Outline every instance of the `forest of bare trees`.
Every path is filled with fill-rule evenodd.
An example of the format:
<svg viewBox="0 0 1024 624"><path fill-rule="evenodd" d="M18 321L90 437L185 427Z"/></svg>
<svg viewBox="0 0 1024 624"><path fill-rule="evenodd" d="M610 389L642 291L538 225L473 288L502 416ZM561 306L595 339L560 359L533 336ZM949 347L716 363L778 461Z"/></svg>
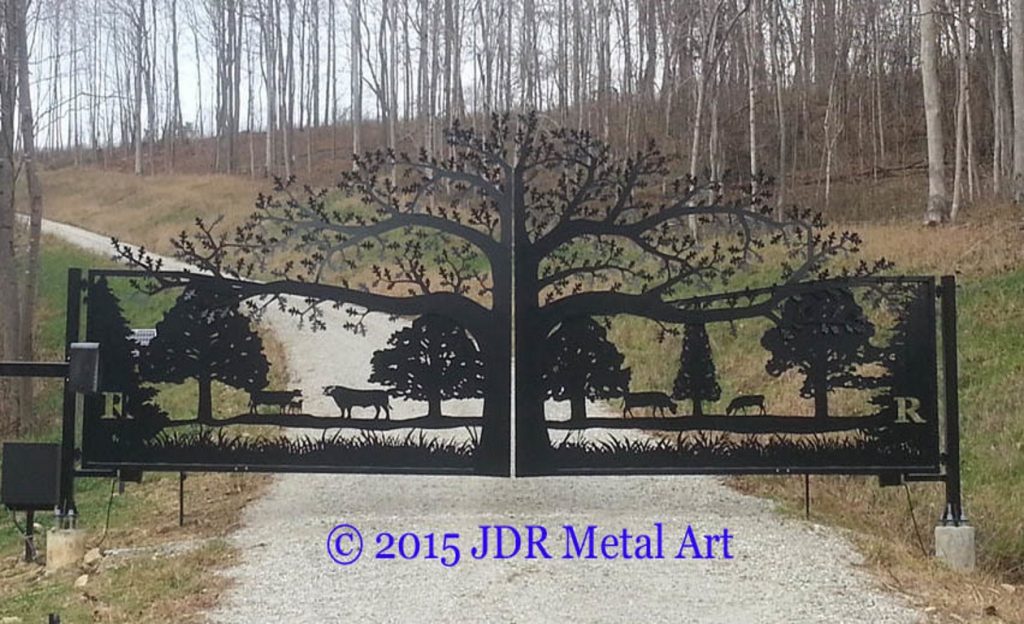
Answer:
<svg viewBox="0 0 1024 624"><path fill-rule="evenodd" d="M174 171L177 146L199 137L216 138L215 171L263 174L302 173L302 166L327 154L312 154L308 129L332 128L331 158L345 158L365 147L365 122L373 122L375 140L390 144L424 144L440 150L442 129L457 118L480 119L491 111L537 109L551 122L585 128L629 150L653 135L695 175L717 178L727 171L774 174L782 198L788 183L810 178L828 185L836 175L923 166L941 157L944 167L932 167L927 219L946 220L980 192L1022 195L1023 142L1024 107L1012 103L1024 98L1024 65L1010 61L1021 54L1020 15L1006 0L925 0L896 3L866 0L304 0L31 0L28 18L33 50L32 83L41 122L39 144L48 151L68 149L77 163L115 158L122 149L138 174ZM155 164L154 149L170 154ZM337 128L346 127L342 146Z"/></svg>
<svg viewBox="0 0 1024 624"><path fill-rule="evenodd" d="M775 178L775 199L783 205L794 186L814 182L827 210L834 180L912 170L928 171L919 206L927 223L951 222L978 197L1024 198L1024 6L1007 0L455 0L2 0L0 84L0 283L19 284L31 301L32 268L38 255L38 227L23 247L14 245L13 180L28 181L33 218L42 214L42 191L32 163L36 143L42 160L83 165L124 162L138 175L174 173L184 146L204 141L213 147L210 171L261 176L303 174L317 161L349 166L352 154L372 147L425 145L433 153L444 152L443 130L456 120L479 125L491 112L538 110L542 122L585 129L628 152L652 137L693 177L719 179L730 172L747 177L762 171ZM4 358L30 353L32 339L16 329L31 321L30 309L5 295L2 304ZM28 280L19 280L14 266L28 266Z"/></svg>

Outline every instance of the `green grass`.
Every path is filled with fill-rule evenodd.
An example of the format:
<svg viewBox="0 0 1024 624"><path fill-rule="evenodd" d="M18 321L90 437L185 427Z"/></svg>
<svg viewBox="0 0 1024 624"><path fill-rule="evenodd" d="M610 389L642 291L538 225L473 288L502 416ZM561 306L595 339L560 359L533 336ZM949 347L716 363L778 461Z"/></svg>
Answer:
<svg viewBox="0 0 1024 624"><path fill-rule="evenodd" d="M962 420L962 458L966 511L970 520L979 527L981 555L988 561L1018 577L1024 575L1024 418L1024 318L1024 270L965 284L959 294L960 401Z"/></svg>

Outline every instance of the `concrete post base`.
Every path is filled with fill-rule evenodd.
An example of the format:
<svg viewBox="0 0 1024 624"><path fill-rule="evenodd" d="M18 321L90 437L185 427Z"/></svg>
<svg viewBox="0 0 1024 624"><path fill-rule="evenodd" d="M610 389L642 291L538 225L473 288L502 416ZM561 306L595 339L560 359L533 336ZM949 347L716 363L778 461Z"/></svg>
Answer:
<svg viewBox="0 0 1024 624"><path fill-rule="evenodd" d="M974 571L976 564L975 527L967 525L959 526L935 526L935 537L936 557L955 570L963 572Z"/></svg>
<svg viewBox="0 0 1024 624"><path fill-rule="evenodd" d="M52 529L47 532L46 549L46 571L54 571L78 564L82 559L86 550L86 541L87 531L80 529Z"/></svg>

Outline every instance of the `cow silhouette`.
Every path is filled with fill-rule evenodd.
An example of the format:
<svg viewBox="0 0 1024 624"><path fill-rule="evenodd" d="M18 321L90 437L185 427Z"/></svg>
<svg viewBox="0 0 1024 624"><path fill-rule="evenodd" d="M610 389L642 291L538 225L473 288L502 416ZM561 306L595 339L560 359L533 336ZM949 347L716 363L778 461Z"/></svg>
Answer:
<svg viewBox="0 0 1024 624"><path fill-rule="evenodd" d="M380 418L382 410L386 420L390 420L390 411L389 398L386 391L380 390L355 389L337 385L323 387L324 395L332 398L341 411L342 418L351 418L352 408L357 407L373 407L375 411L374 419Z"/></svg>
<svg viewBox="0 0 1024 624"><path fill-rule="evenodd" d="M765 399L764 395L742 395L734 398L729 404L726 409L726 415L733 415L742 409L745 416L747 408L759 408L761 416L766 415L765 403Z"/></svg>
<svg viewBox="0 0 1024 624"><path fill-rule="evenodd" d="M652 416L657 416L659 411L664 415L666 409L673 414L676 414L677 409L674 401L666 393L654 391L652 392L626 393L624 397L623 417L632 416L632 408L652 408Z"/></svg>
<svg viewBox="0 0 1024 624"><path fill-rule="evenodd" d="M249 392L250 401L249 404L249 414L258 414L258 406L277 406L280 414L289 411L292 403L296 401L301 405L301 390L272 391L257 390Z"/></svg>

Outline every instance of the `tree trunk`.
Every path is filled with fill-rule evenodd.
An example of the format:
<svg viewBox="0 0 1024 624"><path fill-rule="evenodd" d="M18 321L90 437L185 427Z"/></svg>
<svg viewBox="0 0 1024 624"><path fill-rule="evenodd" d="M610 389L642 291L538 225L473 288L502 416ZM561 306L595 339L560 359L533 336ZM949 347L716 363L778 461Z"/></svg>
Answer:
<svg viewBox="0 0 1024 624"><path fill-rule="evenodd" d="M692 416L700 417L704 415L702 405L702 401L698 399L692 399Z"/></svg>
<svg viewBox="0 0 1024 624"><path fill-rule="evenodd" d="M921 38L920 42L923 92L924 97L928 148L929 187L927 205L924 218L926 224L933 225L941 222L947 212L948 200L945 184L944 159L944 137L943 133L938 60L936 18L936 0L921 0Z"/></svg>
<svg viewBox="0 0 1024 624"><path fill-rule="evenodd" d="M550 462L551 446L544 414L544 395L540 381L537 377L541 367L536 346L543 343L544 336L537 333L539 312L538 301L538 260L530 254L529 241L525 220L526 212L522 190L522 173L515 174L513 240L515 275L514 306L515 345L516 473L524 475L543 473Z"/></svg>
<svg viewBox="0 0 1024 624"><path fill-rule="evenodd" d="M959 14L957 22L957 53L958 89L956 101L954 169L953 194L949 218L950 222L955 222L962 204L964 195L964 164L966 132L966 110L969 86L967 51L968 44L967 37L967 24L968 18L966 0L961 0L959 4Z"/></svg>
<svg viewBox="0 0 1024 624"><path fill-rule="evenodd" d="M213 424L211 384L213 383L209 377L201 377L197 379L198 383L198 404L197 419L200 423L209 424Z"/></svg>
<svg viewBox="0 0 1024 624"><path fill-rule="evenodd" d="M264 80L266 112L264 154L264 177L274 175L274 160L275 156L274 141L274 135L277 125L275 121L277 112L277 92L278 88L277 73L277 48L279 44L274 23L274 7L260 1L259 6L262 37L262 66Z"/></svg>
<svg viewBox="0 0 1024 624"><path fill-rule="evenodd" d="M476 454L478 471L482 474L507 477L510 473L511 447L511 404L512 400L510 303L508 295L499 295L499 283L508 287L511 283L507 271L495 271L495 322L490 330L477 336L481 345L481 352L485 365L483 419L479 445Z"/></svg>
<svg viewBox="0 0 1024 624"><path fill-rule="evenodd" d="M134 148L134 175L142 175L143 171L142 159L143 153L143 132L142 109L143 85L143 68L145 17L145 1L141 0L137 9L134 38L135 45L134 92L133 131L135 143Z"/></svg>
<svg viewBox="0 0 1024 624"><path fill-rule="evenodd" d="M696 79L696 103L694 108L688 173L692 184L696 181L697 173L697 162L699 151L699 142L702 129L702 112L704 101L706 86L704 74ZM688 225L691 235L696 239L698 235L698 223L695 215L688 216Z"/></svg>
<svg viewBox="0 0 1024 624"><path fill-rule="evenodd" d="M442 417L441 405L442 403L439 395L435 395L428 398L428 410L427 417L433 419L438 419Z"/></svg>
<svg viewBox="0 0 1024 624"><path fill-rule="evenodd" d="M16 360L19 342L20 314L18 279L16 268L14 190L14 112L16 93L16 68L17 46L9 40L3 41L5 54L0 55L0 127L0 283L8 285L0 302L0 356L8 360ZM0 379L0 401L16 406L20 403L16 384ZM5 424L8 433L17 436L20 428L19 409L8 410L8 420ZM5 15L5 29L10 32L15 17L12 10Z"/></svg>
<svg viewBox="0 0 1024 624"><path fill-rule="evenodd" d="M362 87L363 73L361 34L361 0L352 0L351 7L351 67L350 71L351 85L351 115L352 137L352 155L357 155L362 151L361 138L362 112ZM355 160L352 168L356 167Z"/></svg>
<svg viewBox="0 0 1024 624"><path fill-rule="evenodd" d="M507 477L510 473L511 452L512 388L514 380L512 374L512 272L511 259L492 258L492 322L483 327L471 330L480 345L485 368L484 385L483 426L481 430L479 446L476 452L478 471L483 474ZM504 245L511 245L510 228L502 228L501 241Z"/></svg>
<svg viewBox="0 0 1024 624"><path fill-rule="evenodd" d="M286 0L287 8L287 37L284 41L284 57L279 56L279 87L281 91L281 105L280 126L282 130L282 142L284 162L284 174L286 178L290 178L292 174L292 159L293 155L292 134L294 115L294 52L295 0ZM279 53L282 46L279 36Z"/></svg>
<svg viewBox="0 0 1024 624"><path fill-rule="evenodd" d="M776 190L776 197L775 218L780 221L783 216L783 208L786 197L786 177L787 135L785 119L785 110L783 100L784 78L779 57L779 48L781 44L781 35L777 32L780 26L773 20L771 55L772 63L772 71L775 81L775 98L776 118L778 130L778 155L777 172L778 184Z"/></svg>
<svg viewBox="0 0 1024 624"><path fill-rule="evenodd" d="M1007 83L1005 50L1003 36L1003 26L1001 14L995 11L995 0L991 0L985 7L993 24L991 35L991 45L993 69L993 190L999 196L1005 191L1005 175L1009 168L1009 138L1012 133L1010 87Z"/></svg>
<svg viewBox="0 0 1024 624"><path fill-rule="evenodd" d="M827 418L829 414L828 411L828 387L826 374L815 374L812 380L814 396L814 416L817 418Z"/></svg>
<svg viewBox="0 0 1024 624"><path fill-rule="evenodd" d="M1015 203L1021 203L1024 199L1024 5L1019 1L1011 2L1012 22L1012 64L1013 118L1013 196Z"/></svg>
<svg viewBox="0 0 1024 624"><path fill-rule="evenodd" d="M23 157L22 162L26 175L30 204L29 240L22 305L19 354L20 359L27 361L34 360L34 339L35 305L37 295L40 266L41 225L43 214L43 199L41 183L37 174L35 143L35 128L31 97L25 0L14 0L11 8L16 11L17 31L12 35L18 46L18 88ZM19 418L22 423L31 423L33 400L33 385L31 377L21 378Z"/></svg>
<svg viewBox="0 0 1024 624"><path fill-rule="evenodd" d="M577 390L579 391L574 391L570 398L570 403L571 409L570 420L574 422L583 422L586 418L586 398L582 387Z"/></svg>
<svg viewBox="0 0 1024 624"><path fill-rule="evenodd" d="M750 189L753 197L758 193L757 180L758 169L757 148L757 120L756 116L757 94L757 79L760 45L755 31L760 27L759 13L755 10L748 14L745 28L747 76L749 143L749 157Z"/></svg>
<svg viewBox="0 0 1024 624"><path fill-rule="evenodd" d="M176 141L182 125L182 118L180 92L179 51L177 17L177 0L171 0L170 5L172 72L171 80L172 84L172 95L170 128L168 137L170 145L169 164L169 171L173 174L176 157Z"/></svg>

